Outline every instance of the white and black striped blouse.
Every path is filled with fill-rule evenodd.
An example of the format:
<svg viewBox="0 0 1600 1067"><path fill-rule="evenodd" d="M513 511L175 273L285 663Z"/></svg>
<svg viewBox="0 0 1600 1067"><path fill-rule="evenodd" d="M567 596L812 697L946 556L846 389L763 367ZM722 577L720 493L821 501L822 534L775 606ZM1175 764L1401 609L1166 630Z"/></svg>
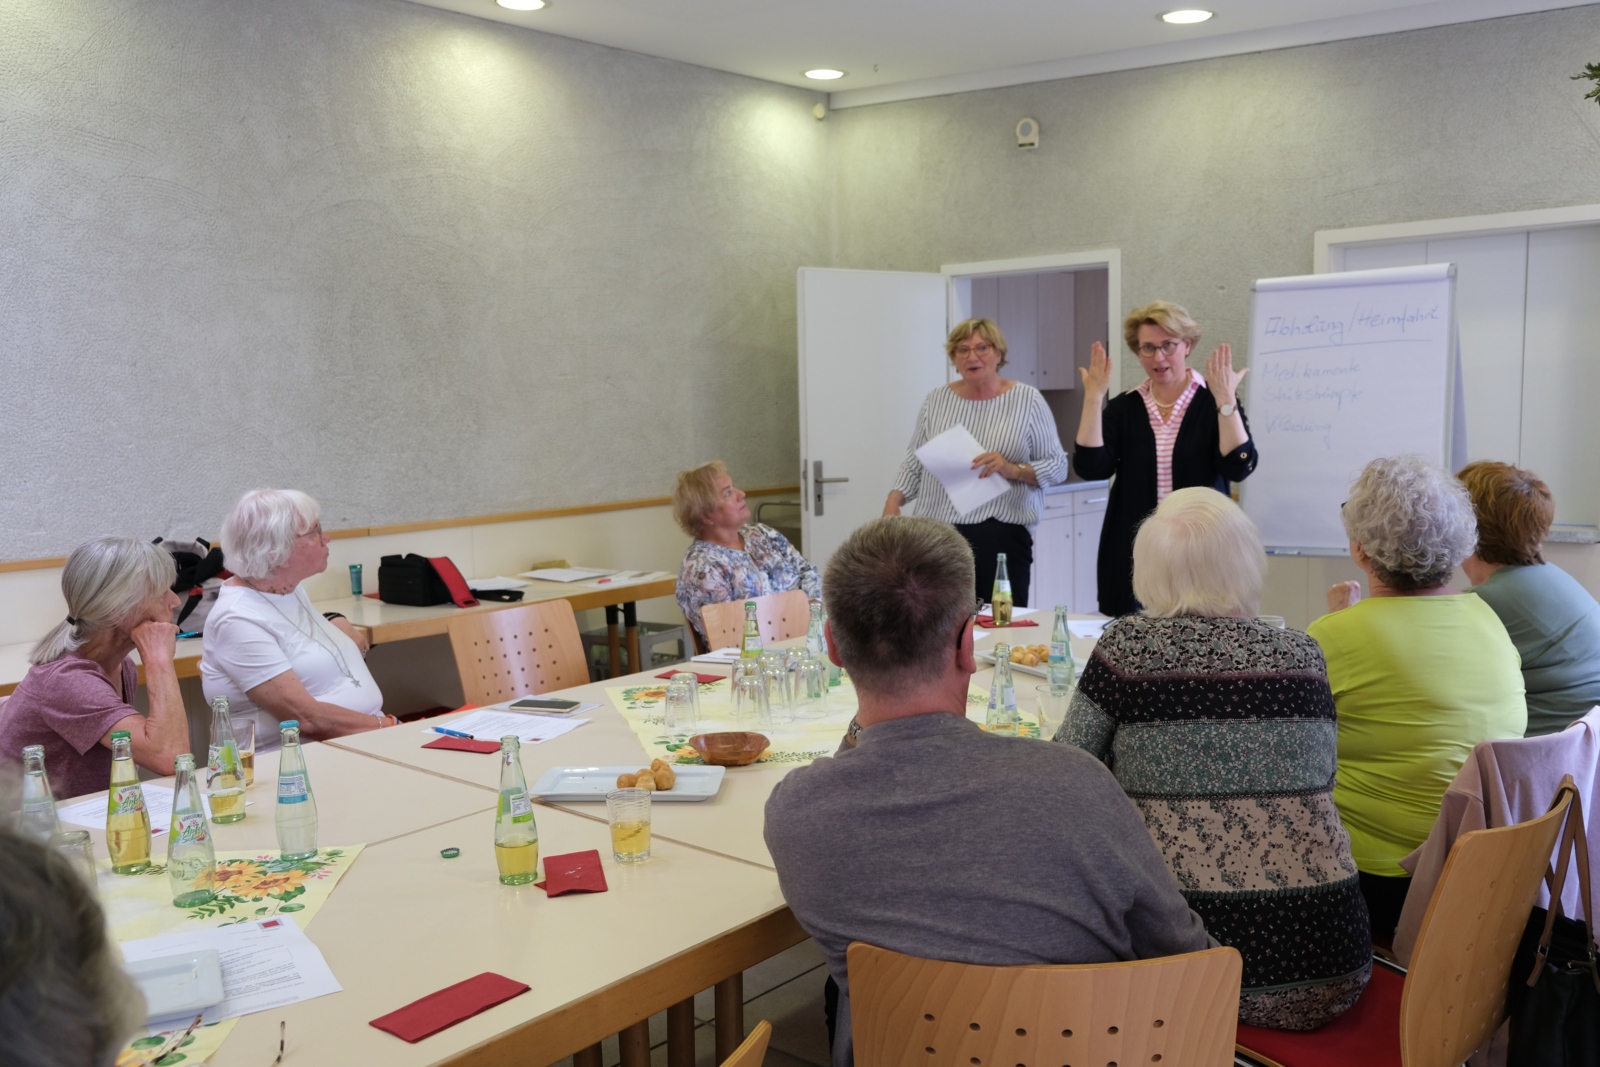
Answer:
<svg viewBox="0 0 1600 1067"><path fill-rule="evenodd" d="M957 513L939 481L926 471L914 453L922 444L959 424L965 427L986 451L998 451L1014 464L1031 463L1041 487L1057 485L1067 481L1069 460L1061 444L1052 412L1038 390L1020 382L998 397L977 401L963 399L945 385L931 392L922 405L908 450L894 486L910 501L918 500L917 514L950 523L973 524L992 518L1019 525L1032 525L1040 522L1042 490L1018 481L1010 482L1006 493L966 514Z"/></svg>

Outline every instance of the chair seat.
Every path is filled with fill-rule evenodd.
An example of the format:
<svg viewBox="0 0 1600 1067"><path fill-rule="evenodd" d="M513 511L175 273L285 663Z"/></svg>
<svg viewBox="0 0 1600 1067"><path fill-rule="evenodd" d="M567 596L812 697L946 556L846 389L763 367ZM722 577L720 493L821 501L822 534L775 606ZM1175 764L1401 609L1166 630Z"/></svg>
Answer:
<svg viewBox="0 0 1600 1067"><path fill-rule="evenodd" d="M1402 1067L1400 1044L1400 1006L1405 977L1382 966L1374 966L1370 979L1358 1001L1343 1014L1314 1031L1285 1031L1239 1024L1236 1039L1239 1050L1273 1067Z"/></svg>

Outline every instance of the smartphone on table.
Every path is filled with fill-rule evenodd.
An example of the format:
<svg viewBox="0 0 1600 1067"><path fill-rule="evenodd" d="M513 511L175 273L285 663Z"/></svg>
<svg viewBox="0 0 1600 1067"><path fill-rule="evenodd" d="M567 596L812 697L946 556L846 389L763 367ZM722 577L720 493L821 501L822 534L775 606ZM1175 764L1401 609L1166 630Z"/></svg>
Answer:
<svg viewBox="0 0 1600 1067"><path fill-rule="evenodd" d="M555 698L523 698L511 703L508 709L515 711L534 712L551 715L561 715L570 713L580 706L580 701Z"/></svg>

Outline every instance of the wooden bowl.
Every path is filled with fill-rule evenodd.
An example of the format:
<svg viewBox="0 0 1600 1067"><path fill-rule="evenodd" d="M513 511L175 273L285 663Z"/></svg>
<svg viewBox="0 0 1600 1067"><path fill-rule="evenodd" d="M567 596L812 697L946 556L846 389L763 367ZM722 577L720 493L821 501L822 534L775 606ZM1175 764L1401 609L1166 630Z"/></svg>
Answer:
<svg viewBox="0 0 1600 1067"><path fill-rule="evenodd" d="M696 735L688 739L687 744L698 752L707 764L721 766L743 766L754 762L770 745L769 739L762 734L751 732L718 732Z"/></svg>

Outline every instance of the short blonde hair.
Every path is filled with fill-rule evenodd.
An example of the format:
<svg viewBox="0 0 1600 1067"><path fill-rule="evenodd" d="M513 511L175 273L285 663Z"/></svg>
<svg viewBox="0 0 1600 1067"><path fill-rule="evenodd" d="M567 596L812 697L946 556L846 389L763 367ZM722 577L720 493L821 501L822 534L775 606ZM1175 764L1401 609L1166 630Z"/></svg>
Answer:
<svg viewBox="0 0 1600 1067"><path fill-rule="evenodd" d="M1139 329L1145 325L1153 325L1186 342L1192 349L1200 340L1201 328L1184 307L1170 302L1158 300L1131 310L1123 324L1125 344L1137 355Z"/></svg>
<svg viewBox="0 0 1600 1067"><path fill-rule="evenodd" d="M973 318L961 322L951 330L945 345L948 359L954 362L956 347L976 334L998 351L1001 357L997 367L1004 367L1007 362L1008 347L1002 331L995 321L987 318Z"/></svg>
<svg viewBox="0 0 1600 1067"><path fill-rule="evenodd" d="M311 530L320 520L320 508L315 500L299 490L258 489L244 494L224 521L221 532L221 541L228 569L242 578L265 579L289 560L295 539Z"/></svg>
<svg viewBox="0 0 1600 1067"><path fill-rule="evenodd" d="M1249 617L1257 614L1268 563L1256 526L1230 497L1209 487L1191 487L1172 491L1140 526L1133 546L1133 589L1146 614L1157 617L1192 615L1211 617Z"/></svg>
<svg viewBox="0 0 1600 1067"><path fill-rule="evenodd" d="M678 473L672 500L673 517L682 530L692 538L698 538L705 520L722 504L714 486L717 475L727 476L729 472L724 462L718 459Z"/></svg>

